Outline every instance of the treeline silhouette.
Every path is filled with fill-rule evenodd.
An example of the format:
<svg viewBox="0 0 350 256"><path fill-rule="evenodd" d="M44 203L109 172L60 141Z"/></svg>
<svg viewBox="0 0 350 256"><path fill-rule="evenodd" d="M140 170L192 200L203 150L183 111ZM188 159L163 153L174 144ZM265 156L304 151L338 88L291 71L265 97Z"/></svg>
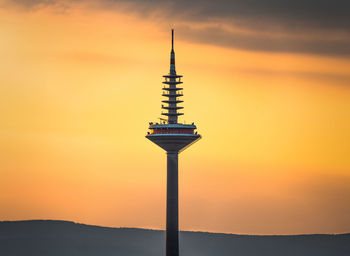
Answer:
<svg viewBox="0 0 350 256"><path fill-rule="evenodd" d="M161 256L165 255L165 231L130 228L110 228L80 224L66 221L38 220L32 221L6 221L0 222L0 256L7 256L113 256ZM228 255L243 256L341 256L350 256L350 234L343 234L331 235L327 234L305 235L271 236L239 235L199 232L180 232L180 256L224 256Z"/></svg>

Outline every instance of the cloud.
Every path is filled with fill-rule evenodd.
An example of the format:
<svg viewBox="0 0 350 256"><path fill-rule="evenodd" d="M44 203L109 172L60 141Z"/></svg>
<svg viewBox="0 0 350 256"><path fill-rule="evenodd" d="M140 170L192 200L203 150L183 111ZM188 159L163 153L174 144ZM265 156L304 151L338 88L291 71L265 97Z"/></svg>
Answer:
<svg viewBox="0 0 350 256"><path fill-rule="evenodd" d="M215 1L209 0L194 0L190 1L186 0L151 0L147 1L143 0L104 0L105 3L111 5L125 2L134 4L133 8L142 7L144 11L146 7L149 11L156 8L166 9L163 11L174 16L182 16L188 19L207 21L207 20L228 19L236 20L237 24L260 27L263 23L274 26L278 25L283 27L296 28L296 27L305 28L305 26L316 28L344 29L350 32L350 20L348 17L348 11L350 8L350 2L346 0L337 0L333 1L327 0L265 0L219 0Z"/></svg>
<svg viewBox="0 0 350 256"><path fill-rule="evenodd" d="M350 55L350 19L348 13L350 9L350 0L337 0L333 1L327 0L236 0L190 0L102 0L98 1L90 0L71 0L63 2L67 5L78 3L90 4L111 10L136 12L140 15L160 19L167 19L171 23L175 24L177 29L181 31L179 36L192 41L211 44L220 46L250 50L278 52L305 53L327 55ZM63 1L53 0L13 0L13 2L29 8L37 8L44 5L56 5Z"/></svg>
<svg viewBox="0 0 350 256"><path fill-rule="evenodd" d="M199 29L194 29L188 26L180 26L179 30L183 37L189 40L210 44L215 44L220 46L237 48L238 49L263 51L276 52L301 53L313 54L338 55L350 55L350 39L334 39L326 37L324 38L302 37L285 36L277 37L273 35L267 35L256 33L246 33L236 32L217 26L210 26Z"/></svg>

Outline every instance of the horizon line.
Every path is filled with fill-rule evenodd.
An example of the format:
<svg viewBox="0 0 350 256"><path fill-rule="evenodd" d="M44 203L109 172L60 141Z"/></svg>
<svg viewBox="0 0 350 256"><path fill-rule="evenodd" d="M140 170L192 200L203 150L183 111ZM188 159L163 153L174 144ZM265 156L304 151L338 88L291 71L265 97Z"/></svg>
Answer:
<svg viewBox="0 0 350 256"><path fill-rule="evenodd" d="M0 224L6 222L57 222L68 223L87 226L102 228L115 229L137 229L141 230L160 231L164 231L165 233L165 229L161 229L144 227L128 227L118 226L120 227L112 226L104 226L92 224L88 224L69 220L47 219L23 219L19 220L0 220ZM328 236L335 235L350 235L350 230L349 232L339 233L306 233L284 234L257 234L239 233L235 233L217 232L213 231L193 230L184 230L180 229L179 232L191 232L198 233L219 234L223 235L244 236L267 236L271 237L276 236L281 236L285 237L290 236L305 236L330 235Z"/></svg>

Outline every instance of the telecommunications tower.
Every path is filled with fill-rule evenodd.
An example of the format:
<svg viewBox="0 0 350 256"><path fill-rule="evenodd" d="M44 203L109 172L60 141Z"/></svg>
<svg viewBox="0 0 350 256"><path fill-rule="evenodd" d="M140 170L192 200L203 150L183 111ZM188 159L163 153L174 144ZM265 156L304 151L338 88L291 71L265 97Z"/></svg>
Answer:
<svg viewBox="0 0 350 256"><path fill-rule="evenodd" d="M179 256L179 240L178 236L179 228L178 214L179 210L178 205L178 154L202 137L194 131L197 129L194 123L190 124L179 123L177 117L184 114L177 111L184 108L177 104L184 102L180 100L183 95L181 85L183 83L181 80L182 76L176 74L175 65L174 40L174 30L172 30L172 44L170 64L170 70L169 74L163 76L165 80L163 82L164 86L162 96L166 97L162 102L167 105L162 105L162 108L165 112L161 114L167 117L163 119L160 119L160 123L150 123L149 129L150 129L146 137L166 151L167 155L167 194L166 217L166 256Z"/></svg>

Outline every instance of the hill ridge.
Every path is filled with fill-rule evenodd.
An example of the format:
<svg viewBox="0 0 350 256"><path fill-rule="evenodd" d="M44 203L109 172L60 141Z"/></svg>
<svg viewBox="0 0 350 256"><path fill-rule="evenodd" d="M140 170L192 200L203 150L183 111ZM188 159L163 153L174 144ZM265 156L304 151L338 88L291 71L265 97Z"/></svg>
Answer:
<svg viewBox="0 0 350 256"><path fill-rule="evenodd" d="M0 255L29 256L91 256L95 255L104 256L120 255L137 256L141 255L164 256L165 232L160 230L126 227L106 227L79 223L71 221L53 220L22 220L20 221L0 221ZM194 256L198 255L205 256L217 255L262 256L295 256L350 256L350 233L338 234L313 234L291 235L245 235L196 231L180 231L180 250L181 256Z"/></svg>
<svg viewBox="0 0 350 256"><path fill-rule="evenodd" d="M0 226L2 222L3 223L58 223L56 224L63 223L79 225L88 227L92 227L106 229L131 229L138 230L159 231L164 231L166 230L158 229L147 228L137 227L122 227L124 226L116 227L103 226L92 224L87 224L74 221L65 220L47 219L29 219L27 220L0 220ZM210 231L190 230L180 230L180 232L206 233L207 234L227 235L240 236L254 236L258 237L261 236L268 237L272 237L279 236L284 237L291 236L289 237L298 236L298 237L305 236L314 236L321 235L319 236L327 235L331 236L332 235L350 235L350 231L349 233L311 233L289 234L242 234L236 233L214 232Z"/></svg>

